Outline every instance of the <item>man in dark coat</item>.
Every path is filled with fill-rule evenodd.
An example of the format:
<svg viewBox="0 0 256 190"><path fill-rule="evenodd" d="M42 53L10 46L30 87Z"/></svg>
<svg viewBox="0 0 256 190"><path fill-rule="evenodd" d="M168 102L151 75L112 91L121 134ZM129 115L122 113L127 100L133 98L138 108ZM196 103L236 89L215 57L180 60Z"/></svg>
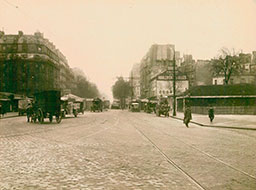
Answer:
<svg viewBox="0 0 256 190"><path fill-rule="evenodd" d="M210 119L210 122L212 122L214 118L214 108L212 107L210 107L208 111L208 115Z"/></svg>
<svg viewBox="0 0 256 190"><path fill-rule="evenodd" d="M186 107L185 109L184 116L184 120L183 121L186 126L186 127L190 127L188 125L191 119L192 119L192 115L190 107Z"/></svg>

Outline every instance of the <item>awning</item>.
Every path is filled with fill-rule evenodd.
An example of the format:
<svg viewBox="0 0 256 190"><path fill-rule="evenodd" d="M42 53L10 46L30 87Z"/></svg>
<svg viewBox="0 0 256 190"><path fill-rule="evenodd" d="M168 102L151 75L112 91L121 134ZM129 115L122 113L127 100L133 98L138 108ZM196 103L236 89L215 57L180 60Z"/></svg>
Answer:
<svg viewBox="0 0 256 190"><path fill-rule="evenodd" d="M0 101L11 101L8 99L0 99Z"/></svg>
<svg viewBox="0 0 256 190"><path fill-rule="evenodd" d="M68 94L66 95L61 97L61 100L64 101L79 102L83 102L84 98L82 98L72 94Z"/></svg>

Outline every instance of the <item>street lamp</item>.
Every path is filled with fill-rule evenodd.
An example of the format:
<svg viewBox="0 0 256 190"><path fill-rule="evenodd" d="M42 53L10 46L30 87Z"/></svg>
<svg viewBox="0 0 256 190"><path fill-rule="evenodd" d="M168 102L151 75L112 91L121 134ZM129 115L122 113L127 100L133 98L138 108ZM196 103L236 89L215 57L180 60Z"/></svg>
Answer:
<svg viewBox="0 0 256 190"><path fill-rule="evenodd" d="M173 64L173 116L176 116L176 73L175 69L176 65L175 50L174 48Z"/></svg>

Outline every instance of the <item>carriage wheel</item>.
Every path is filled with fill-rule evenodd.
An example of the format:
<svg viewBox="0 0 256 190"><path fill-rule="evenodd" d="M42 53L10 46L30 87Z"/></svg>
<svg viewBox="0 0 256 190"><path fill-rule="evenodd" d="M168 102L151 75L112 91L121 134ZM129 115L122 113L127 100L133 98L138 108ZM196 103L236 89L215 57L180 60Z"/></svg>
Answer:
<svg viewBox="0 0 256 190"><path fill-rule="evenodd" d="M44 122L44 117L43 112L40 108L38 111L38 119L41 124Z"/></svg>
<svg viewBox="0 0 256 190"><path fill-rule="evenodd" d="M59 123L60 123L62 119L61 114L56 114L56 122Z"/></svg>

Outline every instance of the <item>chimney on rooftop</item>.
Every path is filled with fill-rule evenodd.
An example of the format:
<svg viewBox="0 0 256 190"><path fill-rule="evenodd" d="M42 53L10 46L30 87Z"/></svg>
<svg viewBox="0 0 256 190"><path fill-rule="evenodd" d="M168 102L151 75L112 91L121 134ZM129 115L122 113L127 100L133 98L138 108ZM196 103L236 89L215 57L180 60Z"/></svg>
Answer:
<svg viewBox="0 0 256 190"><path fill-rule="evenodd" d="M37 37L39 37L43 38L43 33L42 33L38 31L33 34Z"/></svg>
<svg viewBox="0 0 256 190"><path fill-rule="evenodd" d="M4 31L0 31L0 38L5 35Z"/></svg>
<svg viewBox="0 0 256 190"><path fill-rule="evenodd" d="M23 36L23 31L18 31L18 35L21 36Z"/></svg>

